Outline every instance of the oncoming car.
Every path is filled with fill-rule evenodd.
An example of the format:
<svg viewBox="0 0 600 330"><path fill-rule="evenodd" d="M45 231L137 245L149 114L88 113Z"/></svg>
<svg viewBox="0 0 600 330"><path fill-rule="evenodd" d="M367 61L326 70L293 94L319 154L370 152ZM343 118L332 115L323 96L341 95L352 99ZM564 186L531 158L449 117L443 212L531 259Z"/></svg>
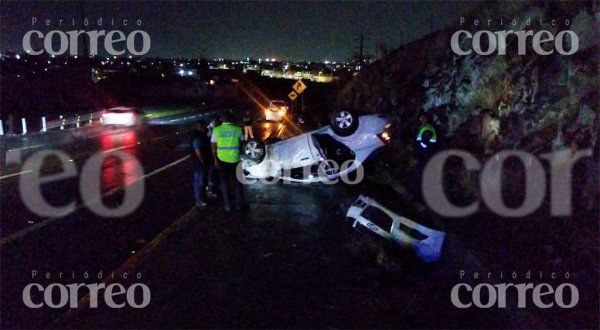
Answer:
<svg viewBox="0 0 600 330"><path fill-rule="evenodd" d="M403 247L412 248L420 259L426 262L434 262L440 259L445 236L444 232L431 229L399 215L393 212L369 197L360 195L356 201L352 204L347 212L346 218L352 222L352 226L360 232L367 234L373 234L378 237L389 240Z"/></svg>
<svg viewBox="0 0 600 330"><path fill-rule="evenodd" d="M281 121L287 112L289 108L286 102L285 101L277 100L272 100L269 105L269 106L265 111L265 119L268 121Z"/></svg>
<svg viewBox="0 0 600 330"><path fill-rule="evenodd" d="M137 108L131 107L114 107L116 108L104 109L101 116L103 125L128 126L135 126L143 124L143 112Z"/></svg>
<svg viewBox="0 0 600 330"><path fill-rule="evenodd" d="M335 113L331 121L331 125L306 133L267 145L256 139L250 139L244 145L242 152L242 167L247 178L259 179L264 178L280 178L284 180L295 182L315 182L335 179L354 171L376 150L384 146L390 142L390 135L388 131L390 124L385 118L378 115L368 115L359 117L349 111L342 110Z"/></svg>

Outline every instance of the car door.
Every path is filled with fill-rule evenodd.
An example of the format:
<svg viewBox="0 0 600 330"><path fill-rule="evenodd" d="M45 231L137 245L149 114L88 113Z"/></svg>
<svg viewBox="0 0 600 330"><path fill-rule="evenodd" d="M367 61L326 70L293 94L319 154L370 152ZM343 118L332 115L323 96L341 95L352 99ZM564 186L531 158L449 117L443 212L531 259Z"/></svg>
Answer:
<svg viewBox="0 0 600 330"><path fill-rule="evenodd" d="M311 165L318 160L319 154L311 144L311 134L304 134L290 138L272 145L272 159L280 164L282 169L291 169Z"/></svg>

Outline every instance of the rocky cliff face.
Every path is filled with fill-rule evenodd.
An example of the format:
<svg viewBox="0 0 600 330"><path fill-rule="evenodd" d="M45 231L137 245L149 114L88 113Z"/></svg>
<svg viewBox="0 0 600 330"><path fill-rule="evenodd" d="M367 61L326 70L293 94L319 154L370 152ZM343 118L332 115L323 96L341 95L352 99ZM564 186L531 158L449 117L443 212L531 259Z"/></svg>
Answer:
<svg viewBox="0 0 600 330"><path fill-rule="evenodd" d="M511 148L538 152L556 150L567 147L588 148L597 142L599 123L599 91L600 83L598 75L600 52L599 8L590 2L528 4L519 2L486 3L461 26L454 26L402 47L362 71L340 94L340 105L367 112L389 113L396 121L396 135L404 142L410 142L418 124L418 113L429 112L448 146L465 148L489 154L501 149ZM450 41L453 33L459 30L467 30L473 34L482 30L498 31L503 30L548 30L554 35L565 29L574 31L579 37L579 50L571 56L562 55L555 51L550 55L539 55L532 49L531 36L528 41L525 55L517 55L517 38L507 38L506 55L493 54L485 56L472 52L468 55L457 55L451 50ZM496 26L473 26L473 18L483 20L496 19ZM553 27L550 23L551 18L560 18L560 23ZM505 17L504 26L497 26L499 17ZM507 17L516 18L517 25L513 26ZM467 41L463 40L463 49L468 49ZM565 26L565 19L569 19L569 26Z"/></svg>

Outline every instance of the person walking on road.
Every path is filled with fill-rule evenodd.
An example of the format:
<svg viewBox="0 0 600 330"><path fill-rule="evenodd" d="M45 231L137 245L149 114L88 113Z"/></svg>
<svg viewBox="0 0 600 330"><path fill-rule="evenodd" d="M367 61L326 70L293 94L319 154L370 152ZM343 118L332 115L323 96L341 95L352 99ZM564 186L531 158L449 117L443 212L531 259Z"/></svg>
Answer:
<svg viewBox="0 0 600 330"><path fill-rule="evenodd" d="M249 110L247 110L243 118L244 130L244 137L246 141L250 138L254 138L253 133L252 124L252 119L251 114Z"/></svg>
<svg viewBox="0 0 600 330"><path fill-rule="evenodd" d="M195 129L192 137L191 146L191 154L190 156L193 162L193 175L194 197L196 206L201 207L207 206L206 205L205 197L203 195L206 189L208 168L212 166L211 161L211 151L210 140L207 135L207 126L206 122L202 120L198 120L195 125Z"/></svg>
<svg viewBox="0 0 600 330"><path fill-rule="evenodd" d="M233 193L235 206L236 211L243 209L243 191L241 182L236 178L236 172L240 159L241 142L243 141L242 128L232 123L230 114L225 112L222 116L223 124L213 129L213 134L211 140L212 152L215 159L215 166L218 170L222 191L225 211L230 212L232 204L230 194Z"/></svg>

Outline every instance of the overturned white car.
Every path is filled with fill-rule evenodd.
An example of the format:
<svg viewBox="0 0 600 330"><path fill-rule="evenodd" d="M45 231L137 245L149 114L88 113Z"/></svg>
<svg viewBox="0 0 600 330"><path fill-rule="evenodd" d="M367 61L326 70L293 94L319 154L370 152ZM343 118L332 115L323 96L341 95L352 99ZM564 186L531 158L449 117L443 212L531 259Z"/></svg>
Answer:
<svg viewBox="0 0 600 330"><path fill-rule="evenodd" d="M367 234L374 234L382 238L390 240L404 247L412 248L420 259L426 262L434 262L440 260L443 245L446 233L428 228L404 217L398 215L367 196L360 195L356 201L350 207L346 216L348 220L352 222L352 226L360 232Z"/></svg>
<svg viewBox="0 0 600 330"><path fill-rule="evenodd" d="M368 115L359 117L348 111L337 111L332 118L330 126L322 128L267 145L256 139L251 139L244 145L242 153L242 167L246 177L255 179L266 178L276 178L296 182L315 182L325 180L332 180L356 170L374 151L390 142L390 135L388 131L390 124L385 118L378 115Z"/></svg>

